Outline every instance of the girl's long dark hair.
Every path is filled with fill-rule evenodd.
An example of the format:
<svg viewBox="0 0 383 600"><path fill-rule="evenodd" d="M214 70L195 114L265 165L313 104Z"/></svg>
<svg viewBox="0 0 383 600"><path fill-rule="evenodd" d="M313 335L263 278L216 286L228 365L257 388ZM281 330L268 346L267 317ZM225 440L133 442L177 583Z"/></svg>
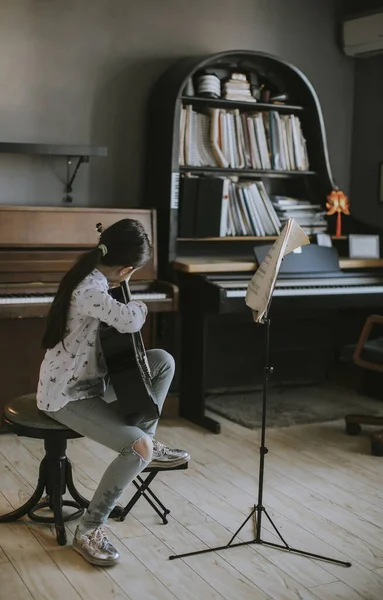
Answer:
<svg viewBox="0 0 383 600"><path fill-rule="evenodd" d="M140 267L150 259L151 253L151 248L148 237L141 223L133 219L122 219L101 232L99 243L107 247L107 254L103 256L102 248L98 246L82 255L62 279L47 317L47 327L42 342L42 347L46 349L52 348L57 344L64 341L70 302L73 292L80 282L100 264L113 267L124 266Z"/></svg>

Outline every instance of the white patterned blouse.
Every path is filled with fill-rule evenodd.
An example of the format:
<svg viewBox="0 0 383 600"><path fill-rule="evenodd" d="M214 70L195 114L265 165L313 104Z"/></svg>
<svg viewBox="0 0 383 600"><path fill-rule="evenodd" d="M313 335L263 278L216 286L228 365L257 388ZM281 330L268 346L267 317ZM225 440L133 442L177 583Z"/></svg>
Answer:
<svg viewBox="0 0 383 600"><path fill-rule="evenodd" d="M104 379L107 372L98 333L100 323L103 322L116 328L120 333L134 333L141 329L146 319L147 307L143 302L132 301L125 305L112 298L108 292L109 286L106 277L95 268L78 286L73 292L68 315L67 328L64 340L65 347L61 342L51 349L47 350L41 366L37 394L37 406L46 411L57 411L72 401L102 395L105 389Z"/></svg>

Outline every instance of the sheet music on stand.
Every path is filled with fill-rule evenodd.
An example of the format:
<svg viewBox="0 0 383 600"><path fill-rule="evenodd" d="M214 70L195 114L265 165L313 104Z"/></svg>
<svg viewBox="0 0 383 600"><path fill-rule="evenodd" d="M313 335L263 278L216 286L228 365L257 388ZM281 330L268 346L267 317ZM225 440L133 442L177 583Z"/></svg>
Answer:
<svg viewBox="0 0 383 600"><path fill-rule="evenodd" d="M262 322L267 315L268 309L272 296L282 260L288 254L294 250L311 242L300 226L296 223L294 219L290 218L265 258L259 266L249 283L247 290L245 302L252 309L254 322Z"/></svg>

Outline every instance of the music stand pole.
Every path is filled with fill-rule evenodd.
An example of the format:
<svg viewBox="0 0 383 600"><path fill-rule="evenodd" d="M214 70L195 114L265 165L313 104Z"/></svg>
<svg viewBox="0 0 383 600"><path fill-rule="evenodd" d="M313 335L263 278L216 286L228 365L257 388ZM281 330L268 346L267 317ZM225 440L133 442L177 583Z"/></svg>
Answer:
<svg viewBox="0 0 383 600"><path fill-rule="evenodd" d="M230 548L253 544L268 546L296 554L328 562L346 567L351 567L351 563L335 559L330 557L309 552L292 547L286 542L274 523L263 504L264 469L265 463L265 456L268 452L268 448L265 446L266 434L267 394L269 376L273 373L273 368L269 364L270 336L270 320L268 315L272 294L271 294L267 310L260 324L266 326L265 345L265 358L263 382L262 416L258 489L258 502L226 545L214 547L186 553L173 555L169 556L169 560L172 560L215 551L219 551ZM256 534L254 539L249 541L233 543L236 537L247 523L256 514ZM263 512L283 544L279 544L263 540L261 536L262 532L261 528L262 524L262 514Z"/></svg>

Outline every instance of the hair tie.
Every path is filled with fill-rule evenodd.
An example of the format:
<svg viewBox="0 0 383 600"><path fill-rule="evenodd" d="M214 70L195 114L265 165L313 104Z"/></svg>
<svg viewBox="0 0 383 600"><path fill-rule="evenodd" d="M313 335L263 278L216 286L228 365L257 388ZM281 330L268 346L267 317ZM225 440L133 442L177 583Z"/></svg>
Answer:
<svg viewBox="0 0 383 600"><path fill-rule="evenodd" d="M98 244L98 249L100 249L102 254L102 257L105 257L108 252L108 250L106 246L107 245L101 244L99 246Z"/></svg>

